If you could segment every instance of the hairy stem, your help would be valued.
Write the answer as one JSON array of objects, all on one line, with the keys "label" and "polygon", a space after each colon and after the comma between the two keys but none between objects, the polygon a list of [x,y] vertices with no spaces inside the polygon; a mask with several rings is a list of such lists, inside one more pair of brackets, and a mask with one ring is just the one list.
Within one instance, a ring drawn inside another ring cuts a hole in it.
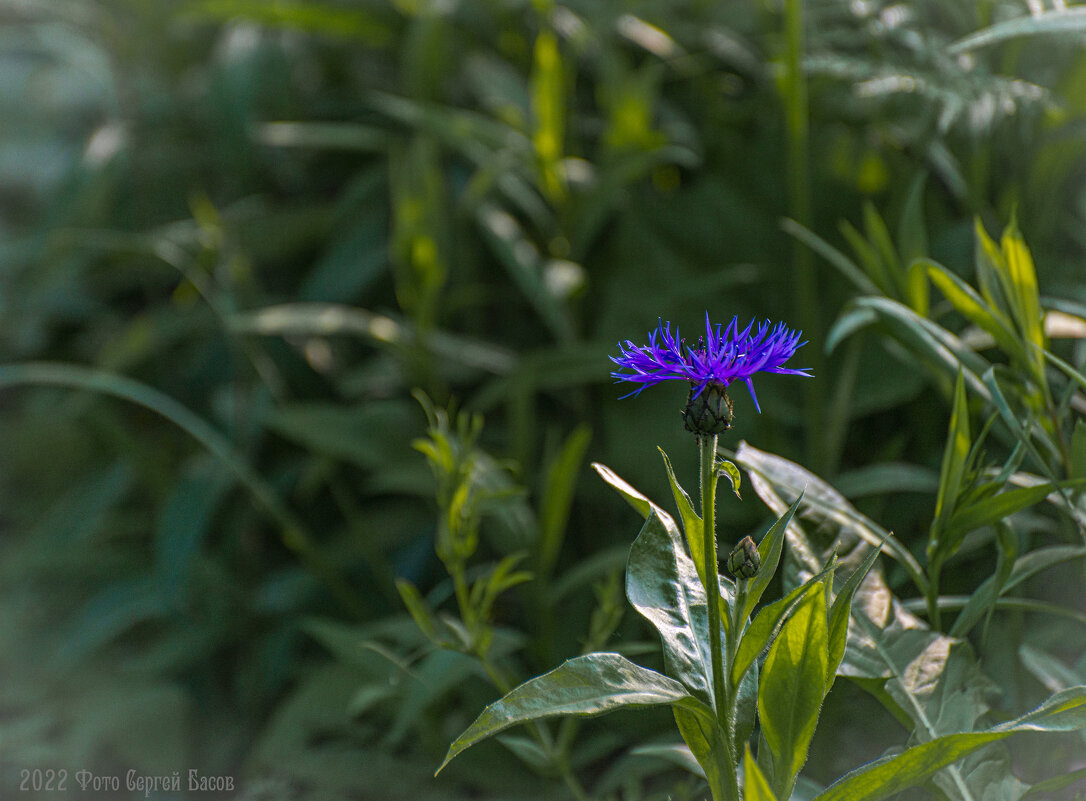
[{"label": "hairy stem", "polygon": [[723,668],[723,654],[720,633],[721,624],[719,602],[720,593],[717,569],[717,553],[715,537],[715,455],[717,440],[716,435],[699,437],[701,495],[702,509],[705,578],[707,584],[705,588],[708,618],[714,700],[719,722],[723,726],[725,722],[723,703],[726,691]]},{"label": "hairy stem", "polygon": [[712,788],[714,797],[724,801],[739,801],[736,754],[733,747],[728,724],[729,693],[724,674],[723,647],[721,640],[720,589],[717,568],[717,554],[715,534],[715,504],[717,435],[699,437],[700,479],[703,529],[705,590],[709,631],[714,707],[720,727],[723,732],[726,749],[727,775],[726,786],[722,788]]},{"label": "hairy stem", "polygon": [[739,685],[731,686],[730,670],[735,660],[743,628],[746,622],[743,613],[747,598],[748,580],[743,578],[737,578],[735,594],[730,611],[730,624],[727,628],[725,648],[726,654],[726,663],[729,669],[729,677],[726,716],[727,720],[726,734],[732,746],[732,752],[737,755],[743,751],[742,744],[735,741]]}]

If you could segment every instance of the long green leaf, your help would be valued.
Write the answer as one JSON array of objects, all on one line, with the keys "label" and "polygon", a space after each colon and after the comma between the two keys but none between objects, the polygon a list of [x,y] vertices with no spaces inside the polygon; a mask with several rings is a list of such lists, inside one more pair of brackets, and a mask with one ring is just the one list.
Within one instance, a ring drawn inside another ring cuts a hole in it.
[{"label": "long green leaf", "polygon": [[865,297],[852,301],[847,308],[872,312],[876,317],[899,342],[910,350],[933,375],[938,378],[947,391],[951,391],[953,378],[961,369],[969,388],[977,395],[989,400],[988,391],[978,376],[990,367],[988,362],[949,331],[928,319],[921,317],[909,307],[889,298]]},{"label": "long green leaf", "polygon": [[931,529],[927,549],[930,562],[941,563],[952,551],[957,543],[943,541],[943,536],[961,490],[963,473],[971,444],[968,407],[962,371],[959,371],[954,390],[954,399],[941,468],[939,490],[937,494],[935,516]]},{"label": "long green leaf", "polygon": [[782,551],[787,528],[803,499],[802,491],[793,503],[773,524],[762,539],[758,547],[761,566],[758,572],[748,583],[746,602],[740,619],[747,621],[773,577],[777,569]]},{"label": "long green leaf", "polygon": [[625,706],[643,706],[680,703],[693,701],[688,691],[678,682],[654,671],[641,667],[616,653],[596,653],[571,659],[547,673],[529,680],[486,708],[471,726],[452,743],[444,760],[435,773],[439,773],[450,761],[469,747],[514,725],[559,715],[592,716],[606,713]]},{"label": "long green leaf", "polygon": [[1078,686],[1053,695],[1038,708],[1017,719],[985,731],[957,733],[944,735],[912,747],[898,755],[878,760],[848,774],[816,797],[813,801],[877,801],[922,783],[939,771],[977,750],[1016,733],[1027,732],[1063,732],[1086,728],[1086,686]]},{"label": "long green leaf", "polygon": [[[688,548],[702,586],[708,586],[706,566],[704,562],[704,531],[701,518],[696,511],[688,494],[678,481],[675,475],[669,458],[662,448],[658,447],[664,462],[668,478],[676,505],[679,511],[683,526],[683,530]],[[714,572],[717,566],[713,566]]]},{"label": "long green leaf", "polygon": [[1026,352],[1003,316],[999,311],[989,307],[973,288],[942,265],[929,259],[921,262],[926,268],[927,274],[955,309],[992,336],[1000,347],[1009,355],[1023,363],[1027,362]]},{"label": "long green leaf", "polygon": [[815,583],[820,581],[831,571],[832,567],[827,567],[803,584],[797,587],[778,600],[762,608],[751,622],[741,638],[734,663],[729,667],[732,685],[736,685],[759,656],[771,646],[791,614],[801,601],[810,587]]},{"label": "long green leaf", "polygon": [[939,770],[984,746],[1005,738],[1007,734],[988,732],[984,733],[963,733],[946,735],[913,747],[896,756],[882,759],[851,772],[816,797],[813,801],[879,801],[925,781]]},{"label": "long green leaf", "polygon": [[879,289],[879,294],[897,298],[898,294],[891,278],[889,268],[883,261],[878,251],[847,221],[843,221],[840,226],[841,232],[848,241],[869,278],[874,282]]},{"label": "long green leaf", "polygon": [[[414,328],[397,318],[342,304],[326,303],[289,303],[237,314],[230,318],[230,331],[269,336],[307,335],[316,336],[346,336],[361,337],[382,347],[408,348],[419,344],[418,335]],[[439,331],[428,331],[424,344],[437,356],[455,363],[501,375],[510,373],[517,367],[517,357],[511,350]]]},{"label": "long green leaf", "polygon": [[859,567],[855,569],[838,592],[830,609],[828,629],[829,649],[830,658],[825,693],[829,692],[845,653],[852,601],[861,584],[874,565],[882,547],[880,546],[872,549]]},{"label": "long green leaf", "polygon": [[565,194],[564,174],[561,168],[563,153],[565,125],[566,85],[562,56],[558,38],[552,30],[544,29],[537,35],[534,47],[530,94],[534,129],[532,139],[540,171],[540,181],[544,194],[554,203],[560,202]]},{"label": "long green leaf", "polygon": [[746,746],[743,763],[744,767],[744,801],[777,801],[777,797],[774,793],[752,754],[751,754],[749,742]]},{"label": "long green leaf", "polygon": [[600,463],[592,463],[592,467],[604,481],[614,488],[643,519],[647,519],[651,513],[654,505],[647,497],[622,479],[608,467]]},{"label": "long green leaf", "polygon": [[805,762],[824,695],[829,665],[826,598],[824,583],[818,582],[809,587],[781,631],[766,657],[761,676],[758,710],[763,735],[772,755],[772,787],[779,798],[790,797],[795,778]]},{"label": "long green leaf", "polygon": [[868,242],[872,244],[876,251],[900,297],[908,298],[908,289],[905,273],[885,222],[872,202],[866,201],[863,208],[864,228]]},{"label": "long green leaf", "polygon": [[1034,575],[1058,564],[1075,559],[1086,557],[1086,546],[1050,546],[1032,551],[1017,560],[1007,580],[1000,586],[995,576],[990,577],[972,594],[951,628],[950,635],[963,638],[984,616],[988,607],[998,598]]},{"label": "long green leaf", "polygon": [[1034,486],[1016,488],[968,506],[956,511],[950,522],[950,528],[960,537],[983,526],[992,524],[1022,510],[1035,505],[1061,488],[1070,488],[1079,489],[1086,484],[1086,478],[1054,484],[1046,483]]},{"label": "long green leaf", "polygon": [[823,258],[856,286],[861,292],[874,295],[880,294],[880,289],[852,260],[809,229],[794,220],[784,219],[781,223],[781,229],[808,247]]},{"label": "long green leaf", "polygon": [[734,786],[734,768],[729,761],[725,734],[712,711],[692,697],[672,706],[673,714],[678,728],[683,739],[711,787]]}]

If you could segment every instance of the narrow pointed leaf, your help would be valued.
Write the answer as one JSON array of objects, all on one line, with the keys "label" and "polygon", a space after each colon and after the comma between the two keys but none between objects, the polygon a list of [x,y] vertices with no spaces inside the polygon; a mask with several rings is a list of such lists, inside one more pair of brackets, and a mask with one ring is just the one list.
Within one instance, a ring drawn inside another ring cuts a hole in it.
[{"label": "narrow pointed leaf", "polygon": [[889,297],[898,297],[888,269],[877,251],[854,226],[847,222],[842,222],[840,226],[841,232],[849,243],[856,255],[859,262],[870,279],[879,289],[879,294]]},{"label": "narrow pointed leaf", "polygon": [[759,717],[764,738],[774,756],[773,788],[779,798],[789,798],[796,775],[805,762],[820,710],[829,667],[827,615],[824,586],[819,582],[809,587],[769,651],[762,669],[759,697]]},{"label": "narrow pointed leaf", "polygon": [[400,578],[396,580],[396,587],[408,611],[416,624],[426,637],[435,642],[438,640],[437,629],[437,623],[429,607],[415,586],[405,579]]},{"label": "narrow pointed leaf", "polygon": [[876,761],[847,774],[816,797],[813,801],[879,801],[925,781],[939,770],[984,746],[1005,738],[1007,734],[987,732],[951,734],[920,744],[896,756]]},{"label": "narrow pointed leaf", "polygon": [[1018,655],[1021,662],[1034,677],[1052,692],[1057,692],[1083,683],[1086,678],[1051,654],[1038,648],[1023,643],[1018,650]]},{"label": "narrow pointed leaf", "polygon": [[834,267],[862,293],[874,295],[881,294],[879,287],[847,256],[810,230],[794,220],[786,219],[781,222],[781,229],[811,249]]},{"label": "narrow pointed leaf", "polygon": [[955,309],[980,328],[990,334],[1006,353],[1022,362],[1026,360],[1026,353],[1007,321],[1000,312],[989,307],[979,295],[965,282],[942,265],[932,261],[919,262],[926,266],[927,274]]},{"label": "narrow pointed leaf", "polygon": [[1030,577],[1053,566],[1074,559],[1086,557],[1086,546],[1051,546],[1035,550],[1019,558],[1015,563],[1007,580],[1000,586],[995,575],[984,581],[970,597],[951,628],[950,635],[963,638],[985,615],[988,608],[1000,597]]},{"label": "narrow pointed leaf", "polygon": [[[1042,316],[1036,272],[1031,254],[1013,218],[1011,222],[1004,231],[1001,241],[1001,248],[1013,297],[1019,325],[1028,342],[1032,347],[1030,354],[1035,365],[1043,369],[1043,358],[1040,354],[1045,346]],[[1035,376],[1042,380],[1044,376]]]},{"label": "narrow pointed leaf", "polygon": [[683,739],[711,786],[721,786],[735,781],[731,774],[734,768],[728,763],[725,735],[711,709],[692,697],[688,697],[684,702],[674,704],[672,708],[677,726]]},{"label": "narrow pointed leaf", "polygon": [[749,744],[747,743],[744,756],[744,801],[777,801],[777,797],[773,792],[765,776],[752,755]]},{"label": "narrow pointed leaf", "polygon": [[988,399],[988,391],[978,377],[990,366],[986,360],[949,331],[932,321],[920,316],[909,307],[889,298],[875,297],[863,297],[853,301],[848,308],[865,309],[873,311],[892,336],[915,355],[920,363],[932,373],[948,391],[952,388],[953,378],[961,368],[964,372],[966,381],[970,389],[979,396]]},{"label": "narrow pointed leaf", "polygon": [[670,460],[662,448],[658,448],[663,459],[675,502],[680,514],[687,546],[696,568],[699,579],[704,587],[707,583],[704,561],[704,531],[701,518],[695,510],[688,494],[680,484],[675,476]]},{"label": "narrow pointed leaf", "polygon": [[731,484],[733,492],[739,500],[742,500],[740,489],[741,485],[741,473],[739,469],[733,462],[726,460],[719,460],[717,463],[717,474],[726,476],[729,480]]},{"label": "narrow pointed leaf", "polygon": [[769,529],[758,546],[761,567],[758,572],[748,583],[747,598],[741,620],[748,619],[774,576],[781,556],[787,527],[803,499],[802,491],[797,498]]},{"label": "narrow pointed leaf", "polygon": [[614,488],[643,519],[648,519],[654,504],[644,495],[622,479],[608,467],[600,463],[592,463],[592,467],[604,481]]},{"label": "narrow pointed leaf", "polygon": [[1034,486],[1016,488],[986,499],[956,511],[948,526],[953,536],[959,539],[969,532],[1004,519],[1013,514],[1041,502],[1059,488],[1080,488],[1086,484],[1086,479],[1056,483],[1046,483]]},{"label": "narrow pointed leaf", "polygon": [[811,586],[826,577],[832,568],[827,567],[803,584],[797,587],[778,600],[765,606],[760,610],[744,633],[737,650],[735,661],[730,669],[732,683],[736,684],[761,654],[765,652],[773,643],[791,614],[803,599]]},{"label": "narrow pointed leaf", "polygon": [[886,266],[888,273],[899,293],[899,297],[907,297],[908,290],[904,274],[897,251],[893,244],[890,234],[885,222],[873,204],[869,201],[864,204],[864,226],[868,241],[874,246],[881,260]]},{"label": "narrow pointed leaf", "polygon": [[1086,686],[1077,686],[1053,695],[1038,708],[1017,719],[985,731],[958,733],[941,736],[910,748],[898,755],[873,762],[850,773],[816,797],[813,801],[878,801],[924,782],[939,770],[947,767],[980,748],[1019,732],[1065,732],[1086,728]]},{"label": "narrow pointed leaf", "polygon": [[851,574],[839,591],[830,609],[828,630],[830,658],[825,693],[829,691],[843,658],[847,642],[847,636],[853,598],[858,588],[873,566],[881,550],[881,546],[872,549],[861,565]]},{"label": "narrow pointed leaf", "polygon": [[1029,14],[1005,20],[975,32],[951,44],[948,49],[950,54],[956,55],[980,48],[990,46],[1020,37],[1042,35],[1056,35],[1068,38],[1076,36],[1086,29],[1086,8],[1069,8],[1037,15]]},{"label": "narrow pointed leaf", "polygon": [[953,548],[952,543],[944,543],[943,536],[961,489],[964,468],[971,444],[968,407],[962,371],[959,371],[954,391],[954,400],[943,457],[935,511],[935,520],[932,525],[928,545],[929,559],[943,561]]}]

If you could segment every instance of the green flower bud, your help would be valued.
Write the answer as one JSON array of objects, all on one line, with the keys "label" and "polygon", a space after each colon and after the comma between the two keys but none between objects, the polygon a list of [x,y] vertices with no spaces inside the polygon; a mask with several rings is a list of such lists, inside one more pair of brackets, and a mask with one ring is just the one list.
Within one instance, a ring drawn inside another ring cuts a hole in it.
[{"label": "green flower bud", "polygon": [[736,579],[749,579],[755,576],[761,565],[761,561],[757,546],[751,537],[747,536],[742,539],[731,552],[728,557],[725,566],[728,573]]},{"label": "green flower bud", "polygon": [[717,435],[727,430],[731,427],[734,416],[732,403],[723,384],[710,382],[706,384],[700,393],[695,397],[697,386],[692,385],[685,408],[682,413],[685,428],[699,437]]}]

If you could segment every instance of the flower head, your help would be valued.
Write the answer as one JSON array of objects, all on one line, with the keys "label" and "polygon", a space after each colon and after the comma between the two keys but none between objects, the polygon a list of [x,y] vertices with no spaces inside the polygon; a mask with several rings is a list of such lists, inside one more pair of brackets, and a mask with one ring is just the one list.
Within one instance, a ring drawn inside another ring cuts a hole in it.
[{"label": "flower head", "polygon": [[785,368],[784,364],[804,342],[800,342],[801,332],[794,332],[781,322],[773,325],[767,320],[756,325],[753,320],[741,331],[738,326],[738,318],[734,317],[725,330],[719,324],[713,327],[707,312],[705,334],[692,346],[679,336],[678,328],[672,333],[670,323],[660,322],[656,330],[649,333],[649,345],[639,347],[629,340],[619,343],[620,356],[609,358],[623,370],[611,372],[615,379],[641,385],[626,396],[637,395],[647,387],[669,380],[689,381],[692,398],[696,398],[708,387],[721,391],[734,381],[744,380],[759,413],[760,409],[751,378],[757,372],[810,376],[810,368]]}]

